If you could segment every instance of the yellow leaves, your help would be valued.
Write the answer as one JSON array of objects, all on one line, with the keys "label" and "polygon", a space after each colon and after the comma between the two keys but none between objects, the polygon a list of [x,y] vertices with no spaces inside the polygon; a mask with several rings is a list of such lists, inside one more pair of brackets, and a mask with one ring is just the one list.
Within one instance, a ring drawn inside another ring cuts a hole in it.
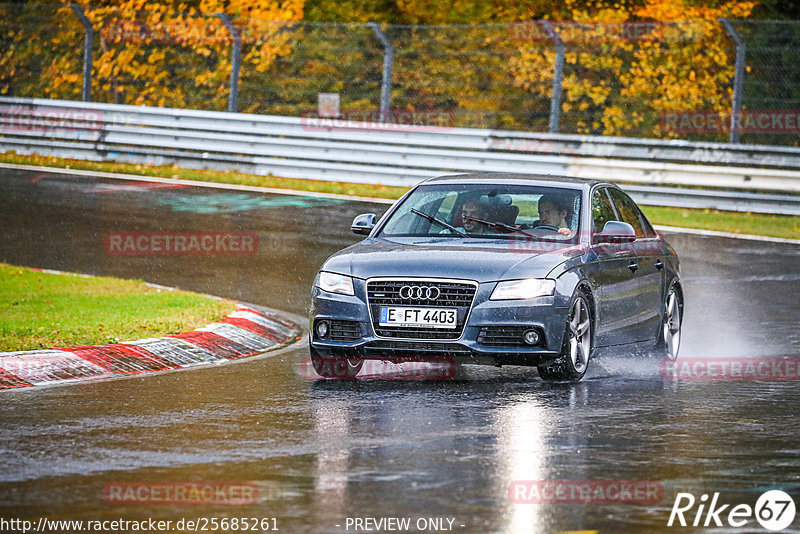
[{"label": "yellow leaves", "polygon": [[[231,35],[215,14],[219,12],[238,13],[241,17],[235,22],[242,32],[243,40],[242,74],[266,71],[278,57],[291,53],[292,32],[279,32],[284,25],[302,18],[304,0],[202,0],[192,5],[143,0],[121,0],[92,7],[84,3],[85,13],[96,29],[99,46],[95,48],[93,70],[93,97],[99,101],[179,107],[225,108],[231,64]],[[75,98],[80,96],[82,73],[80,47],[83,37],[81,28],[67,5],[55,9],[54,18],[70,21],[66,24],[34,24],[18,27],[11,25],[0,30],[0,35],[8,41],[0,52],[0,92],[9,93],[10,79],[35,81],[14,82],[17,92],[25,83],[35,85],[31,92],[57,98]],[[35,63],[44,59],[43,66],[34,78],[28,75],[29,65]],[[16,75],[19,68],[24,74]]]},{"label": "yellow leaves", "polygon": [[[635,131],[640,135],[643,129],[653,135],[671,135],[661,130],[658,118],[665,110],[724,109],[730,105],[729,85],[733,77],[732,59],[727,50],[730,46],[729,38],[716,20],[720,17],[746,17],[756,3],[729,0],[714,4],[690,4],[682,0],[646,0],[643,4],[631,5],[621,2],[567,0],[565,5],[576,21],[587,23],[575,32],[584,39],[568,40],[564,74],[562,111],[565,117],[577,113],[582,120],[573,120],[572,125],[581,132],[620,135]],[[515,85],[544,94],[552,77],[554,54],[528,44],[510,61]],[[652,37],[636,40],[614,39],[592,39],[592,28],[597,27],[599,32],[603,24],[636,21],[681,21],[674,24],[653,24]]]},{"label": "yellow leaves", "polygon": [[151,64],[159,64],[163,62],[167,53],[163,50],[158,50],[153,52],[147,57],[147,62]]}]

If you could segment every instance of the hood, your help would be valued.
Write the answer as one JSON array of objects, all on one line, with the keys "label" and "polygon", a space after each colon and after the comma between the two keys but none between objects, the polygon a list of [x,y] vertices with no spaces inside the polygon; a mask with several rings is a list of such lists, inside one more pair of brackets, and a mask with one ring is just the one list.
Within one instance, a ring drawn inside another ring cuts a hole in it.
[{"label": "hood", "polygon": [[333,255],[322,265],[322,270],[348,275],[363,279],[390,276],[427,277],[466,279],[482,282],[533,277],[544,277],[559,264],[583,252],[578,246],[547,242],[534,245],[522,241],[440,238],[428,238],[368,238]]}]

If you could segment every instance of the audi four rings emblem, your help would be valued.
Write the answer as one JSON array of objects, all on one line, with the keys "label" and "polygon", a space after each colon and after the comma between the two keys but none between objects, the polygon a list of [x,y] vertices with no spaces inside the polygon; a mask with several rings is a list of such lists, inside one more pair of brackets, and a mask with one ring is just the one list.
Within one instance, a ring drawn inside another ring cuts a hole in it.
[{"label": "audi four rings emblem", "polygon": [[407,285],[402,287],[399,292],[399,296],[404,299],[419,300],[435,300],[440,296],[441,292],[439,288],[434,286],[409,286]]}]

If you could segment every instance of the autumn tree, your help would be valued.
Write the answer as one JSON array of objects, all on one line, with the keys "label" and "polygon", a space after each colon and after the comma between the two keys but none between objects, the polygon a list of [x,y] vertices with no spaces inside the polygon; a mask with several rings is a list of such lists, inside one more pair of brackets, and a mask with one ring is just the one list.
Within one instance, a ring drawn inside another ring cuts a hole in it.
[{"label": "autumn tree", "polygon": [[[565,73],[563,81],[563,110],[567,131],[612,135],[675,136],[673,132],[662,131],[661,118],[665,112],[676,110],[730,110],[734,65],[729,38],[718,21],[719,17],[742,18],[749,14],[756,3],[729,1],[711,7],[699,4],[691,5],[683,0],[649,0],[643,5],[633,6],[623,3],[600,0],[591,6],[567,2],[572,9],[571,20],[578,24],[556,24],[557,31],[566,37]],[[520,55],[514,60],[516,85],[535,93],[543,90],[542,79],[551,83],[555,56],[555,50],[544,50],[536,44],[522,46]],[[644,22],[644,31],[631,36],[624,31]],[[622,28],[621,32],[609,35],[609,28]]]},{"label": "autumn tree", "polygon": [[[550,21],[566,46],[562,99],[561,132],[611,135],[672,136],[660,123],[665,111],[724,110],[730,109],[734,60],[732,43],[717,18],[748,18],[757,4],[751,0],[573,0],[555,4],[544,0],[221,0],[189,0],[185,3],[126,0],[120,3],[94,0],[84,7],[96,28],[93,99],[106,102],[226,110],[231,62],[230,34],[215,14],[225,10],[243,35],[243,57],[240,79],[240,111],[298,116],[315,110],[319,92],[340,93],[342,110],[367,110],[379,107],[383,48],[366,22],[380,23],[395,47],[391,107],[404,110],[432,110],[453,113],[457,125],[545,131],[548,127],[556,49],[543,21]],[[68,6],[49,8],[29,3],[0,7],[5,26],[0,26],[0,94],[76,99],[80,98],[82,29]],[[791,61],[795,51],[784,52],[781,61]]]},{"label": "autumn tree", "polygon": [[[216,13],[226,12],[242,35],[242,74],[264,73],[279,55],[289,54],[287,25],[302,18],[303,0],[206,0],[190,3],[127,0],[122,2],[84,2],[84,9],[96,32],[94,51],[93,100],[129,104],[214,109],[225,109],[231,68],[231,36]],[[10,45],[0,57],[0,66],[7,74],[2,80],[0,94],[76,99],[80,97],[81,86],[83,30],[68,5],[55,8],[30,3],[16,7],[3,7],[9,17],[3,35]],[[19,72],[38,70],[38,76],[20,77]],[[42,13],[51,9],[49,22],[42,23]]]}]

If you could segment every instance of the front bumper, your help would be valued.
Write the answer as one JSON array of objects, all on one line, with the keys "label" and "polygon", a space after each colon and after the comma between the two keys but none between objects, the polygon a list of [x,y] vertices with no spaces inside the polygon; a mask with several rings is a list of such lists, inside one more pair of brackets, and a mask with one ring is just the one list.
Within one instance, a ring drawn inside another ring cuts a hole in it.
[{"label": "front bumper", "polygon": [[[389,338],[376,335],[366,302],[364,281],[354,280],[355,297],[325,292],[316,287],[312,290],[312,303],[310,317],[311,349],[319,357],[347,357],[394,361],[435,361],[444,357],[451,358],[457,362],[491,365],[538,365],[554,360],[561,351],[569,305],[557,296],[515,301],[492,301],[488,299],[497,283],[480,284],[461,336],[458,340],[410,339]],[[521,340],[515,345],[494,346],[486,341],[486,332],[500,328],[514,332],[535,328],[541,335],[541,341],[534,346],[524,344]],[[317,337],[314,327],[319,320],[347,322],[351,336],[345,341],[334,341]]]}]

